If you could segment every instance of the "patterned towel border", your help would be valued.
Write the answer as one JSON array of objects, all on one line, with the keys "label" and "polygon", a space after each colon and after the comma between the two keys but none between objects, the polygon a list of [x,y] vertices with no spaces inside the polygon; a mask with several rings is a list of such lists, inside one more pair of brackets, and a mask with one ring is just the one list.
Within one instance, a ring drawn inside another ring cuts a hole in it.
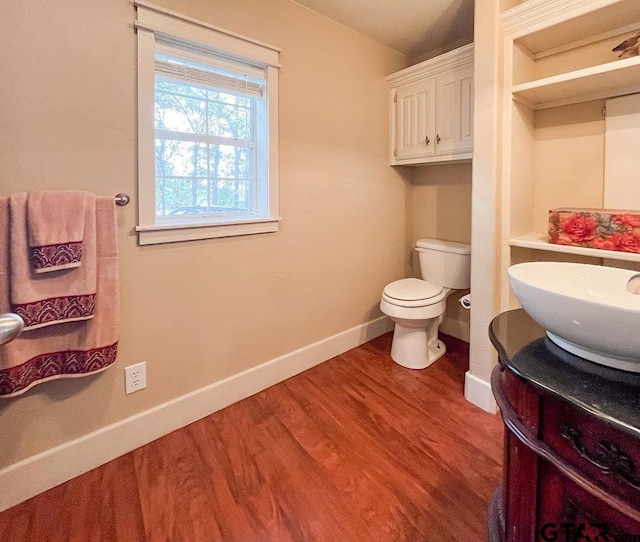
[{"label": "patterned towel border", "polygon": [[11,304],[11,310],[22,318],[25,323],[25,330],[38,328],[60,323],[82,320],[86,320],[93,317],[95,310],[95,294],[88,294],[86,295],[79,295],[56,297],[33,302],[21,304]]},{"label": "patterned towel border", "polygon": [[35,273],[42,273],[59,270],[77,267],[81,265],[83,243],[81,241],[32,247],[31,248],[31,254],[32,268]]},{"label": "patterned towel border", "polygon": [[0,397],[9,397],[21,394],[32,386],[51,379],[69,377],[78,377],[102,371],[115,362],[117,355],[117,342],[111,345],[84,351],[66,351],[43,354],[35,357],[20,365],[0,371]]}]

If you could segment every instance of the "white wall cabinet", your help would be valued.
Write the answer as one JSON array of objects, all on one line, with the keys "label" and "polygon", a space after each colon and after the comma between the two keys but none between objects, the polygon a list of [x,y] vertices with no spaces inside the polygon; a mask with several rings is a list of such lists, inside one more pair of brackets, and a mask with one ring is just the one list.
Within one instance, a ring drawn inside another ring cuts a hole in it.
[{"label": "white wall cabinet", "polygon": [[472,154],[473,124],[473,43],[403,70],[386,77],[390,87],[390,122],[391,132],[390,165],[415,165],[451,161],[471,160]]}]

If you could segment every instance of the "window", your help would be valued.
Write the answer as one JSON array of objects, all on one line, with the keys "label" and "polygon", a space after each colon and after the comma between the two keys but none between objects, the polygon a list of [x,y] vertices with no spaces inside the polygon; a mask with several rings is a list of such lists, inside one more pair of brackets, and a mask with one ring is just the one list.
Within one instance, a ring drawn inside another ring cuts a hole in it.
[{"label": "window", "polygon": [[146,3],[137,1],[139,138],[139,225],[140,245],[185,240],[273,232],[278,230],[277,105],[277,49]]}]

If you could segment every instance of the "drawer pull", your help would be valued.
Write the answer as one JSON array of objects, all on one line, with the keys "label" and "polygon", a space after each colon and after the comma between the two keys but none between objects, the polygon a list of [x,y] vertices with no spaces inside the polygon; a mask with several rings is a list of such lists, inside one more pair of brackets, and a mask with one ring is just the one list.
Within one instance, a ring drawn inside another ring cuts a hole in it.
[{"label": "drawer pull", "polygon": [[612,475],[630,485],[634,488],[640,490],[640,481],[635,476],[633,459],[630,456],[623,452],[619,445],[611,441],[605,440],[598,441],[595,451],[589,451],[581,441],[581,432],[577,429],[565,423],[561,423],[561,435],[570,442],[579,455],[598,468],[602,472],[608,475]]}]

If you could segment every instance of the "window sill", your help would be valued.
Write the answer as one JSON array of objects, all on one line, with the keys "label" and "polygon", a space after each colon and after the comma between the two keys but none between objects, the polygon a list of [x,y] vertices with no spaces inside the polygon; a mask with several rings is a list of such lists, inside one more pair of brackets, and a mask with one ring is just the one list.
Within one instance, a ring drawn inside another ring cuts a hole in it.
[{"label": "window sill", "polygon": [[216,238],[278,232],[280,218],[268,218],[229,223],[214,223],[180,224],[145,226],[137,226],[136,230],[139,235],[139,245],[147,245]]}]

